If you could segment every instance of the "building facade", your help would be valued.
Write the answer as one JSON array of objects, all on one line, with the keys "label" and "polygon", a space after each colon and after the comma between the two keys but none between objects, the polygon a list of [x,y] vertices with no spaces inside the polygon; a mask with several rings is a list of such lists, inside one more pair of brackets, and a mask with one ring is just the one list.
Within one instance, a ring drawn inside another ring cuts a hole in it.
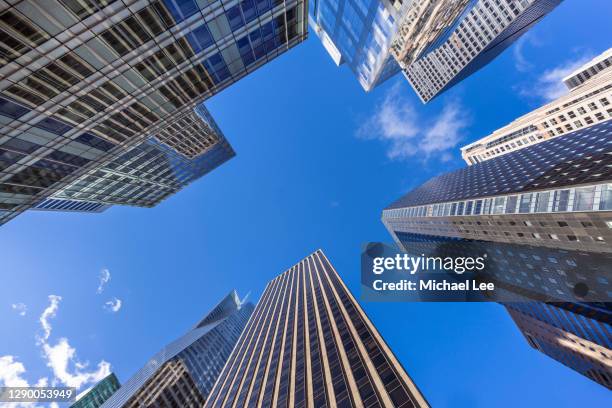
[{"label": "building facade", "polygon": [[153,136],[103,165],[87,172],[77,180],[58,191],[51,197],[63,200],[82,200],[108,204],[119,204],[149,207],[154,206],[167,197],[177,192],[189,184],[233,157],[235,153],[204,106],[200,105],[191,111],[187,111],[170,122]]},{"label": "building facade", "polygon": [[612,327],[609,322],[612,312],[608,310],[604,320],[595,318],[600,311],[591,312],[589,304],[581,304],[573,305],[575,310],[570,310],[556,305],[536,302],[506,304],[505,307],[530,346],[589,378],[607,388],[612,390]]},{"label": "building facade", "polygon": [[237,293],[234,291],[226,297],[191,330],[164,348],[149,360],[146,365],[132,377],[101,406],[105,408],[138,408],[144,406],[155,408],[169,407],[202,408],[217,378],[225,364],[249,319],[255,307],[250,303],[243,304],[238,297]]},{"label": "building facade", "polygon": [[111,373],[83,395],[77,397],[77,401],[71,405],[71,408],[99,408],[106,400],[112,396],[112,394],[120,388],[120,384],[115,374]]},{"label": "building facade", "polygon": [[[311,27],[317,35],[337,66],[345,64],[349,67],[365,91],[369,91],[381,83],[400,72],[400,68],[389,52],[389,48],[396,31],[396,26],[403,9],[402,2],[391,2],[387,0],[312,0],[309,5],[309,18]],[[409,3],[414,0],[408,0],[403,3]]]},{"label": "building facade", "polygon": [[463,159],[470,165],[503,155],[543,141],[552,138],[608,120],[612,119],[612,49],[609,49],[568,76],[563,81],[568,88],[569,92],[555,100],[519,118],[479,140],[461,148]]},{"label": "building facade", "polygon": [[606,121],[490,160],[435,177],[398,200],[383,211],[383,222],[393,237],[398,232],[522,244],[598,252],[612,252],[612,158],[610,146],[612,139],[612,121]]},{"label": "building facade", "polygon": [[[84,202],[92,176],[103,179],[103,183],[127,182],[133,174],[97,174],[96,170],[129,160],[130,154],[145,155],[153,150],[161,157],[182,155],[187,160],[195,160],[192,147],[200,150],[204,145],[188,147],[199,134],[186,135],[187,141],[177,141],[162,137],[169,123],[178,123],[193,113],[193,109],[203,101],[304,40],[307,36],[306,4],[303,0],[243,2],[221,0],[206,2],[198,0],[106,0],[95,2],[59,0],[38,1],[23,0],[0,4],[0,130],[0,225],[27,209],[37,206],[57,192],[63,199],[78,191]],[[174,187],[168,187],[157,197],[151,197],[150,189],[141,185],[136,190],[145,205],[164,197]],[[150,144],[155,135],[154,143],[165,145],[160,150]],[[152,180],[164,184],[173,184],[169,181]],[[122,200],[114,198],[108,202],[116,203]]]},{"label": "building facade", "polygon": [[344,284],[323,252],[318,250],[273,280],[268,284],[254,313],[208,399],[205,407],[330,407],[429,407],[424,398]]},{"label": "building facade", "polygon": [[495,58],[549,12],[560,4],[561,0],[451,0],[433,3],[427,0],[421,0],[406,12],[391,47],[391,51],[398,62],[405,76],[424,103],[429,101],[479,70]]}]

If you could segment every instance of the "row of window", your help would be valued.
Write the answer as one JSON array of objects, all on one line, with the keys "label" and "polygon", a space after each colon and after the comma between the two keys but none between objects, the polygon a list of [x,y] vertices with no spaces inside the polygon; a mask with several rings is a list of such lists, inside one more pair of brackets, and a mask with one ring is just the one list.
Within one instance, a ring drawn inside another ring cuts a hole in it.
[{"label": "row of window", "polygon": [[397,209],[388,209],[383,212],[387,218],[419,217],[463,216],[472,215],[489,215],[524,213],[543,213],[577,211],[597,211],[612,210],[612,184],[602,184],[598,185],[557,190],[553,190],[515,195],[434,204]]},{"label": "row of window", "polygon": [[[546,133],[547,137],[559,136],[580,128],[598,123],[608,119],[612,118],[612,109],[609,97],[600,97],[596,102],[594,100],[583,106],[577,107],[576,111],[570,110],[553,118],[544,121],[540,124],[544,129],[549,129]],[[467,157],[469,162],[473,164],[495,157],[536,142],[544,138],[541,133],[533,133],[538,130],[535,126],[531,125],[522,129],[500,137],[486,144],[484,149],[488,149],[479,154],[473,154]],[[577,102],[599,94],[612,88],[612,84],[608,84],[573,101]],[[547,112],[547,114],[558,112],[560,109],[559,108]],[[482,147],[479,145],[466,150],[466,154],[477,147]],[[532,134],[521,139],[514,140],[528,133]],[[565,104],[564,108],[571,104]],[[498,145],[505,143],[502,147]],[[567,123],[573,119],[572,123]]]}]

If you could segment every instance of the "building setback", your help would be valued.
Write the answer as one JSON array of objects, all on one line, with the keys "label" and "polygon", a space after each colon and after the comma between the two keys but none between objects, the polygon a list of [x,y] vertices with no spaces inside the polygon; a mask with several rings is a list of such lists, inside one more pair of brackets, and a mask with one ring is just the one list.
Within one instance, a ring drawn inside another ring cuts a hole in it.
[{"label": "building setback", "polygon": [[429,407],[424,398],[351,294],[321,250],[318,250],[271,281],[267,286],[246,328],[215,385],[205,407],[330,407]]},{"label": "building setback", "polygon": [[116,392],[101,406],[105,408],[136,408],[144,406],[155,408],[172,407],[191,408],[201,408],[206,400],[216,380],[254,309],[251,303],[243,304],[234,290],[226,297],[191,330],[164,348],[154,356]]},{"label": "building setback", "polygon": [[[0,4],[0,153],[0,225],[29,208],[88,210],[87,204],[80,206],[73,201],[86,203],[152,205],[186,184],[187,179],[196,178],[232,156],[233,152],[211,120],[203,120],[213,132],[204,130],[173,134],[168,128],[187,120],[198,121],[192,110],[205,100],[304,40],[307,36],[306,3],[301,0],[282,2],[269,0],[251,1],[221,0],[206,2],[191,0],[105,0],[94,2],[59,0],[23,1]],[[122,196],[112,196],[108,190],[110,185],[122,187]],[[157,171],[166,171],[161,180],[150,174]],[[62,202],[45,202],[57,194]],[[151,156],[157,156],[163,163],[150,162]]]},{"label": "building setback", "polygon": [[111,373],[83,395],[78,397],[77,401],[69,407],[71,408],[98,408],[116,391],[120,388],[120,384],[115,374]]},{"label": "building setback", "polygon": [[569,92],[555,100],[515,120],[509,124],[480,139],[461,148],[462,156],[468,165],[488,160],[545,140],[569,133],[575,130],[612,119],[612,49],[609,49],[566,77],[563,81],[568,88]]}]

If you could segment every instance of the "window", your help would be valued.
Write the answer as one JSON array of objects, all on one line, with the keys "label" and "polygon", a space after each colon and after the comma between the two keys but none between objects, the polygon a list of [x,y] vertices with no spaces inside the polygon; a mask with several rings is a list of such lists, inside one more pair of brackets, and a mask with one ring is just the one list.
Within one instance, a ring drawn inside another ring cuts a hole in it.
[{"label": "window", "polygon": [[601,194],[600,204],[599,209],[602,210],[611,210],[612,208],[612,184],[608,184],[603,186]]},{"label": "window", "polygon": [[554,192],[554,198],[553,211],[556,212],[562,212],[567,211],[569,199],[569,195],[570,191],[568,190],[559,190]]},{"label": "window", "polygon": [[481,214],[482,206],[482,200],[476,200],[474,208],[474,215],[478,215]]},{"label": "window", "polygon": [[17,119],[30,111],[30,109],[24,107],[7,99],[0,98],[0,114],[5,115],[14,119]]},{"label": "window", "polygon": [[471,215],[472,213],[473,201],[468,201],[466,207],[465,215]]},{"label": "window", "polygon": [[509,213],[515,213],[518,199],[518,196],[511,196],[507,198],[505,213],[511,214]]},{"label": "window", "polygon": [[66,133],[71,127],[59,121],[49,117],[48,117],[35,124],[36,127],[40,128],[59,135]]},{"label": "window", "polygon": [[519,209],[519,213],[526,213],[530,212],[530,208],[533,194],[531,193],[527,193],[529,194],[525,194],[521,195],[521,199]]},{"label": "window", "polygon": [[495,214],[502,214],[504,211],[504,206],[505,202],[504,197],[496,197],[493,202],[492,213]]},{"label": "window", "polygon": [[591,211],[593,208],[594,199],[595,191],[595,187],[588,187],[576,188],[575,193],[574,204],[573,211]]},{"label": "window", "polygon": [[537,194],[535,212],[547,212],[548,210],[548,205],[550,194],[550,192],[541,192]]},{"label": "window", "polygon": [[193,14],[198,11],[198,7],[193,0],[163,0],[166,6],[174,18],[177,23],[182,21]]},{"label": "window", "polygon": [[464,208],[465,204],[464,202],[459,202],[458,205],[457,211],[457,215],[463,215]]}]

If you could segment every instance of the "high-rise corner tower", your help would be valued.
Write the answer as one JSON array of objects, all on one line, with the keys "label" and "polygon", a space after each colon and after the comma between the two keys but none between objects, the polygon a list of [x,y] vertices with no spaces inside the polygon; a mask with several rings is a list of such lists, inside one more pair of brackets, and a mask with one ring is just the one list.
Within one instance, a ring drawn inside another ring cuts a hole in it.
[{"label": "high-rise corner tower", "polygon": [[206,408],[231,407],[429,407],[428,403],[349,291],[323,252],[318,250],[271,281],[267,286],[247,326],[215,385],[206,404]]}]

